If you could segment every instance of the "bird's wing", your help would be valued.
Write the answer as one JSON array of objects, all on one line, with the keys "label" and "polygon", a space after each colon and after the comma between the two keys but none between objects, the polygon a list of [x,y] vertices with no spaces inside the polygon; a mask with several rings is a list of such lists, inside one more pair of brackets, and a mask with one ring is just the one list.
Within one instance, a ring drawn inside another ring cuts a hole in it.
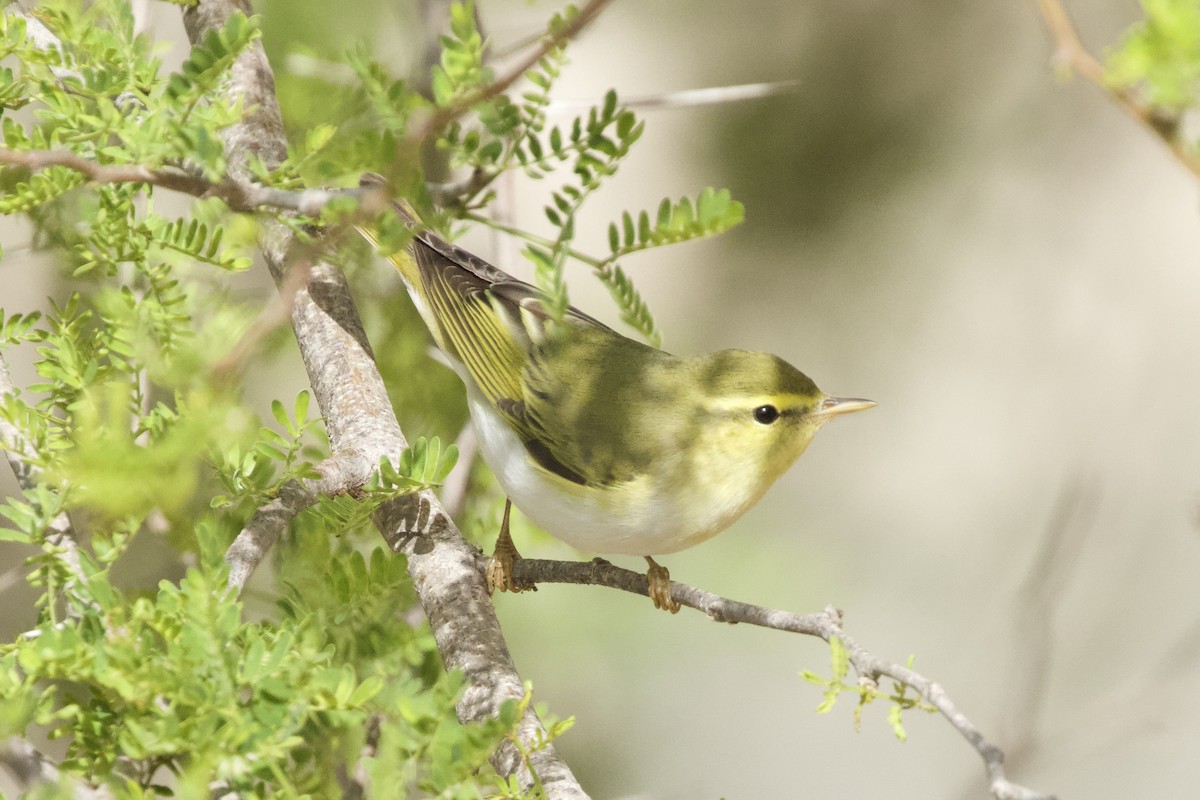
[{"label": "bird's wing", "polygon": [[[562,446],[556,437],[549,440],[529,409],[542,403],[538,394],[531,396],[526,380],[535,352],[541,352],[548,340],[574,339],[577,332],[594,333],[617,339],[623,338],[596,320],[573,307],[567,309],[559,325],[546,310],[543,293],[536,287],[518,280],[471,253],[445,241],[426,230],[418,230],[408,248],[412,262],[397,265],[410,284],[416,284],[418,293],[431,312],[425,316],[441,349],[462,364],[487,401],[506,418],[524,442],[534,462],[556,474],[581,483],[585,465],[576,464],[569,447]],[[571,378],[555,374],[552,379],[567,381]]]},{"label": "bird's wing", "polygon": [[[541,291],[420,227],[410,211],[397,203],[395,211],[415,232],[407,250],[391,257],[411,290],[427,308],[421,311],[439,347],[462,364],[487,401],[507,419],[524,443],[531,459],[543,469],[578,484],[603,484],[622,481],[633,473],[633,466],[611,453],[635,450],[627,426],[617,425],[604,404],[625,394],[620,377],[623,369],[621,347],[643,348],[574,307],[569,307],[558,325],[546,310]],[[362,231],[373,240],[371,231]]]},{"label": "bird's wing", "polygon": [[571,330],[567,335],[547,338],[533,347],[523,372],[524,424],[537,443],[526,447],[535,461],[547,470],[577,483],[595,486],[611,486],[635,480],[660,459],[672,459],[686,415],[672,413],[672,399],[679,391],[671,384],[678,374],[669,366],[674,357],[605,329],[589,327]]}]

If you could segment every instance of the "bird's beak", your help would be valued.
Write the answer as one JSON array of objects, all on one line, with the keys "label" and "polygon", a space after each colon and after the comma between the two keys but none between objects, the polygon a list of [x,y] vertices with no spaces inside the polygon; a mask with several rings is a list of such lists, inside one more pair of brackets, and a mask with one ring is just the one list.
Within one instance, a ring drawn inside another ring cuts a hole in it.
[{"label": "bird's beak", "polygon": [[827,418],[843,414],[860,411],[874,407],[878,404],[871,400],[855,398],[826,397],[813,413],[819,416]]}]

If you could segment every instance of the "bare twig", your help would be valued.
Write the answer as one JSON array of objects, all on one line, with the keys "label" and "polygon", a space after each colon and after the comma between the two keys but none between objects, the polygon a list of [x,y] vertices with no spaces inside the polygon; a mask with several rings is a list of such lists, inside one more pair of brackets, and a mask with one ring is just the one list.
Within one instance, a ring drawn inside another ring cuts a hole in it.
[{"label": "bare twig", "polygon": [[1013,647],[1013,662],[1008,674],[1013,675],[1006,724],[1012,741],[1009,745],[1010,760],[1025,755],[1037,741],[1037,723],[1044,701],[1052,654],[1054,612],[1075,568],[1080,562],[1078,555],[1095,519],[1096,495],[1091,481],[1075,480],[1064,487],[1052,510],[1041,540],[1041,545],[1016,594],[1017,600],[1013,613],[1015,638],[1021,644]]},{"label": "bare twig", "polygon": [[[653,110],[688,108],[709,105],[724,105],[795,92],[801,84],[797,79],[784,81],[752,83],[677,91],[631,98],[622,98],[622,105],[632,109]],[[549,116],[585,111],[595,105],[596,101],[564,101],[551,103],[546,110]]]},{"label": "bare twig", "polygon": [[306,260],[293,264],[278,289],[278,294],[259,314],[227,354],[213,365],[212,370],[216,377],[228,376],[238,372],[256,351],[264,338],[290,320],[296,296],[309,281],[312,264]]},{"label": "bare twig", "polygon": [[1189,144],[1180,136],[1178,115],[1145,101],[1133,90],[1111,84],[1106,78],[1103,65],[1086,49],[1060,0],[1037,0],[1038,7],[1057,46],[1054,62],[1078,74],[1102,90],[1123,110],[1132,118],[1149,129],[1163,142],[1178,161],[1193,174],[1200,178],[1200,158]]},{"label": "bare twig", "polygon": [[[777,630],[819,637],[826,641],[837,638],[845,645],[851,663],[860,677],[871,682],[887,677],[914,689],[940,712],[982,758],[989,776],[989,787],[996,800],[1052,800],[1052,796],[1009,782],[1003,767],[1004,753],[984,735],[955,705],[941,686],[907,667],[877,658],[855,642],[843,629],[841,611],[830,607],[819,613],[799,614],[755,605],[725,598],[704,590],[676,582],[671,582],[671,598],[680,604],[702,612],[717,622],[750,624]],[[601,559],[590,562],[570,562],[529,559],[521,559],[514,563],[514,576],[519,584],[533,584],[545,582],[598,585],[647,596],[649,591],[646,575],[621,568]],[[485,569],[486,558],[480,553],[476,569]]]}]

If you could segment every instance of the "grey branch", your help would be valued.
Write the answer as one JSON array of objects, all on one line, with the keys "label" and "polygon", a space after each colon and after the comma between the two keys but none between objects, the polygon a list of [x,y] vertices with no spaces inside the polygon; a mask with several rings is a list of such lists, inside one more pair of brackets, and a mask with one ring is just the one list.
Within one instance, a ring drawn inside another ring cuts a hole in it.
[{"label": "grey branch", "polygon": [[[873,683],[884,677],[890,678],[915,690],[939,711],[983,759],[989,778],[989,787],[996,800],[1054,800],[1052,796],[1010,782],[1005,775],[1003,751],[989,740],[955,705],[941,686],[907,667],[878,658],[856,643],[843,629],[841,611],[831,607],[817,613],[802,614],[769,608],[729,599],[701,589],[676,582],[671,582],[671,597],[682,605],[698,610],[717,622],[750,624],[773,629],[818,637],[826,641],[837,638],[845,645],[852,665],[860,677]],[[618,567],[602,559],[585,562],[568,562],[520,558],[514,565],[514,576],[519,584],[562,583],[605,586],[649,597],[646,575]],[[480,554],[477,558],[476,569],[485,569],[486,559]]]},{"label": "grey branch", "polygon": [[[801,83],[797,80],[776,81],[701,88],[623,99],[622,105],[631,109],[654,110],[688,108],[709,105],[724,105],[795,92]],[[595,100],[552,102],[547,109],[547,114],[551,116],[586,111],[597,104]]]},{"label": "grey branch", "polygon": [[[377,524],[388,543],[407,554],[409,572],[447,668],[463,670],[470,684],[457,710],[465,723],[495,715],[505,700],[522,696],[524,684],[514,668],[481,574],[475,567],[476,553],[441,509],[432,493],[426,492],[388,503],[377,513]],[[314,262],[308,284],[296,294],[290,317],[315,396],[325,420],[333,456],[339,463],[374,465],[384,456],[397,458],[405,445],[343,274],[331,264]],[[248,157],[255,153],[269,168],[283,162],[287,146],[273,86],[273,76],[261,44],[255,43],[238,58],[231,71],[229,90],[251,113],[224,132],[231,181],[249,182]],[[587,796],[552,746],[534,749],[546,731],[531,709],[521,718],[517,734],[530,756],[527,763],[510,742],[499,748],[491,760],[500,775],[517,775],[525,788],[535,786],[534,769],[549,798],[583,798]],[[251,13],[243,0],[204,0],[182,12],[188,36],[195,43],[236,12]],[[285,283],[295,243],[291,231],[281,223],[264,220],[260,245],[276,285]],[[279,508],[280,518],[291,509]]]},{"label": "grey branch", "polygon": [[[6,769],[17,784],[22,796],[30,794],[35,787],[55,786],[60,783],[61,773],[45,756],[25,740],[14,737],[0,744],[0,766]],[[72,782],[72,797],[76,800],[107,800],[114,795],[105,787],[93,787],[81,782]]]},{"label": "grey branch", "polygon": [[358,196],[358,190],[308,189],[293,191],[264,186],[250,181],[227,178],[219,182],[213,182],[201,176],[178,167],[166,166],[155,168],[139,165],[102,164],[66,150],[16,150],[0,147],[0,163],[25,167],[33,171],[59,166],[79,172],[95,183],[140,183],[164,188],[200,198],[215,197],[222,199],[232,210],[241,212],[270,211],[289,212],[316,217],[333,200],[347,195]]}]

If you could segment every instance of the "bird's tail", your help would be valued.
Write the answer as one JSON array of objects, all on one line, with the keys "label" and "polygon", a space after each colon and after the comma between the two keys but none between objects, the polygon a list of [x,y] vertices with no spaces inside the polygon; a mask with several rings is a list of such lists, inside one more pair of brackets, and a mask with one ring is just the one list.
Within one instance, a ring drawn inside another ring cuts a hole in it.
[{"label": "bird's tail", "polygon": [[[412,243],[408,246],[388,256],[390,260],[398,270],[410,293],[418,296],[423,300],[424,290],[422,278],[412,252]],[[390,203],[393,213],[407,226],[416,233],[422,226],[412,208],[402,200],[393,199]],[[360,179],[360,188],[386,188],[386,181],[382,176],[374,173],[364,173]],[[373,228],[362,225],[356,225],[356,230],[374,246],[378,247],[380,243],[377,232]]]},{"label": "bird's tail", "polygon": [[[404,201],[392,199],[391,210],[415,234],[406,246],[387,256],[399,273],[416,308],[439,348],[445,351],[447,343],[444,338],[441,324],[429,298],[426,280],[416,260],[414,248],[423,246],[420,236],[423,227],[412,208]],[[384,188],[386,184],[384,177],[371,173],[365,173],[360,180],[360,188]],[[373,227],[358,224],[355,228],[377,249],[380,244],[378,233]]]}]

